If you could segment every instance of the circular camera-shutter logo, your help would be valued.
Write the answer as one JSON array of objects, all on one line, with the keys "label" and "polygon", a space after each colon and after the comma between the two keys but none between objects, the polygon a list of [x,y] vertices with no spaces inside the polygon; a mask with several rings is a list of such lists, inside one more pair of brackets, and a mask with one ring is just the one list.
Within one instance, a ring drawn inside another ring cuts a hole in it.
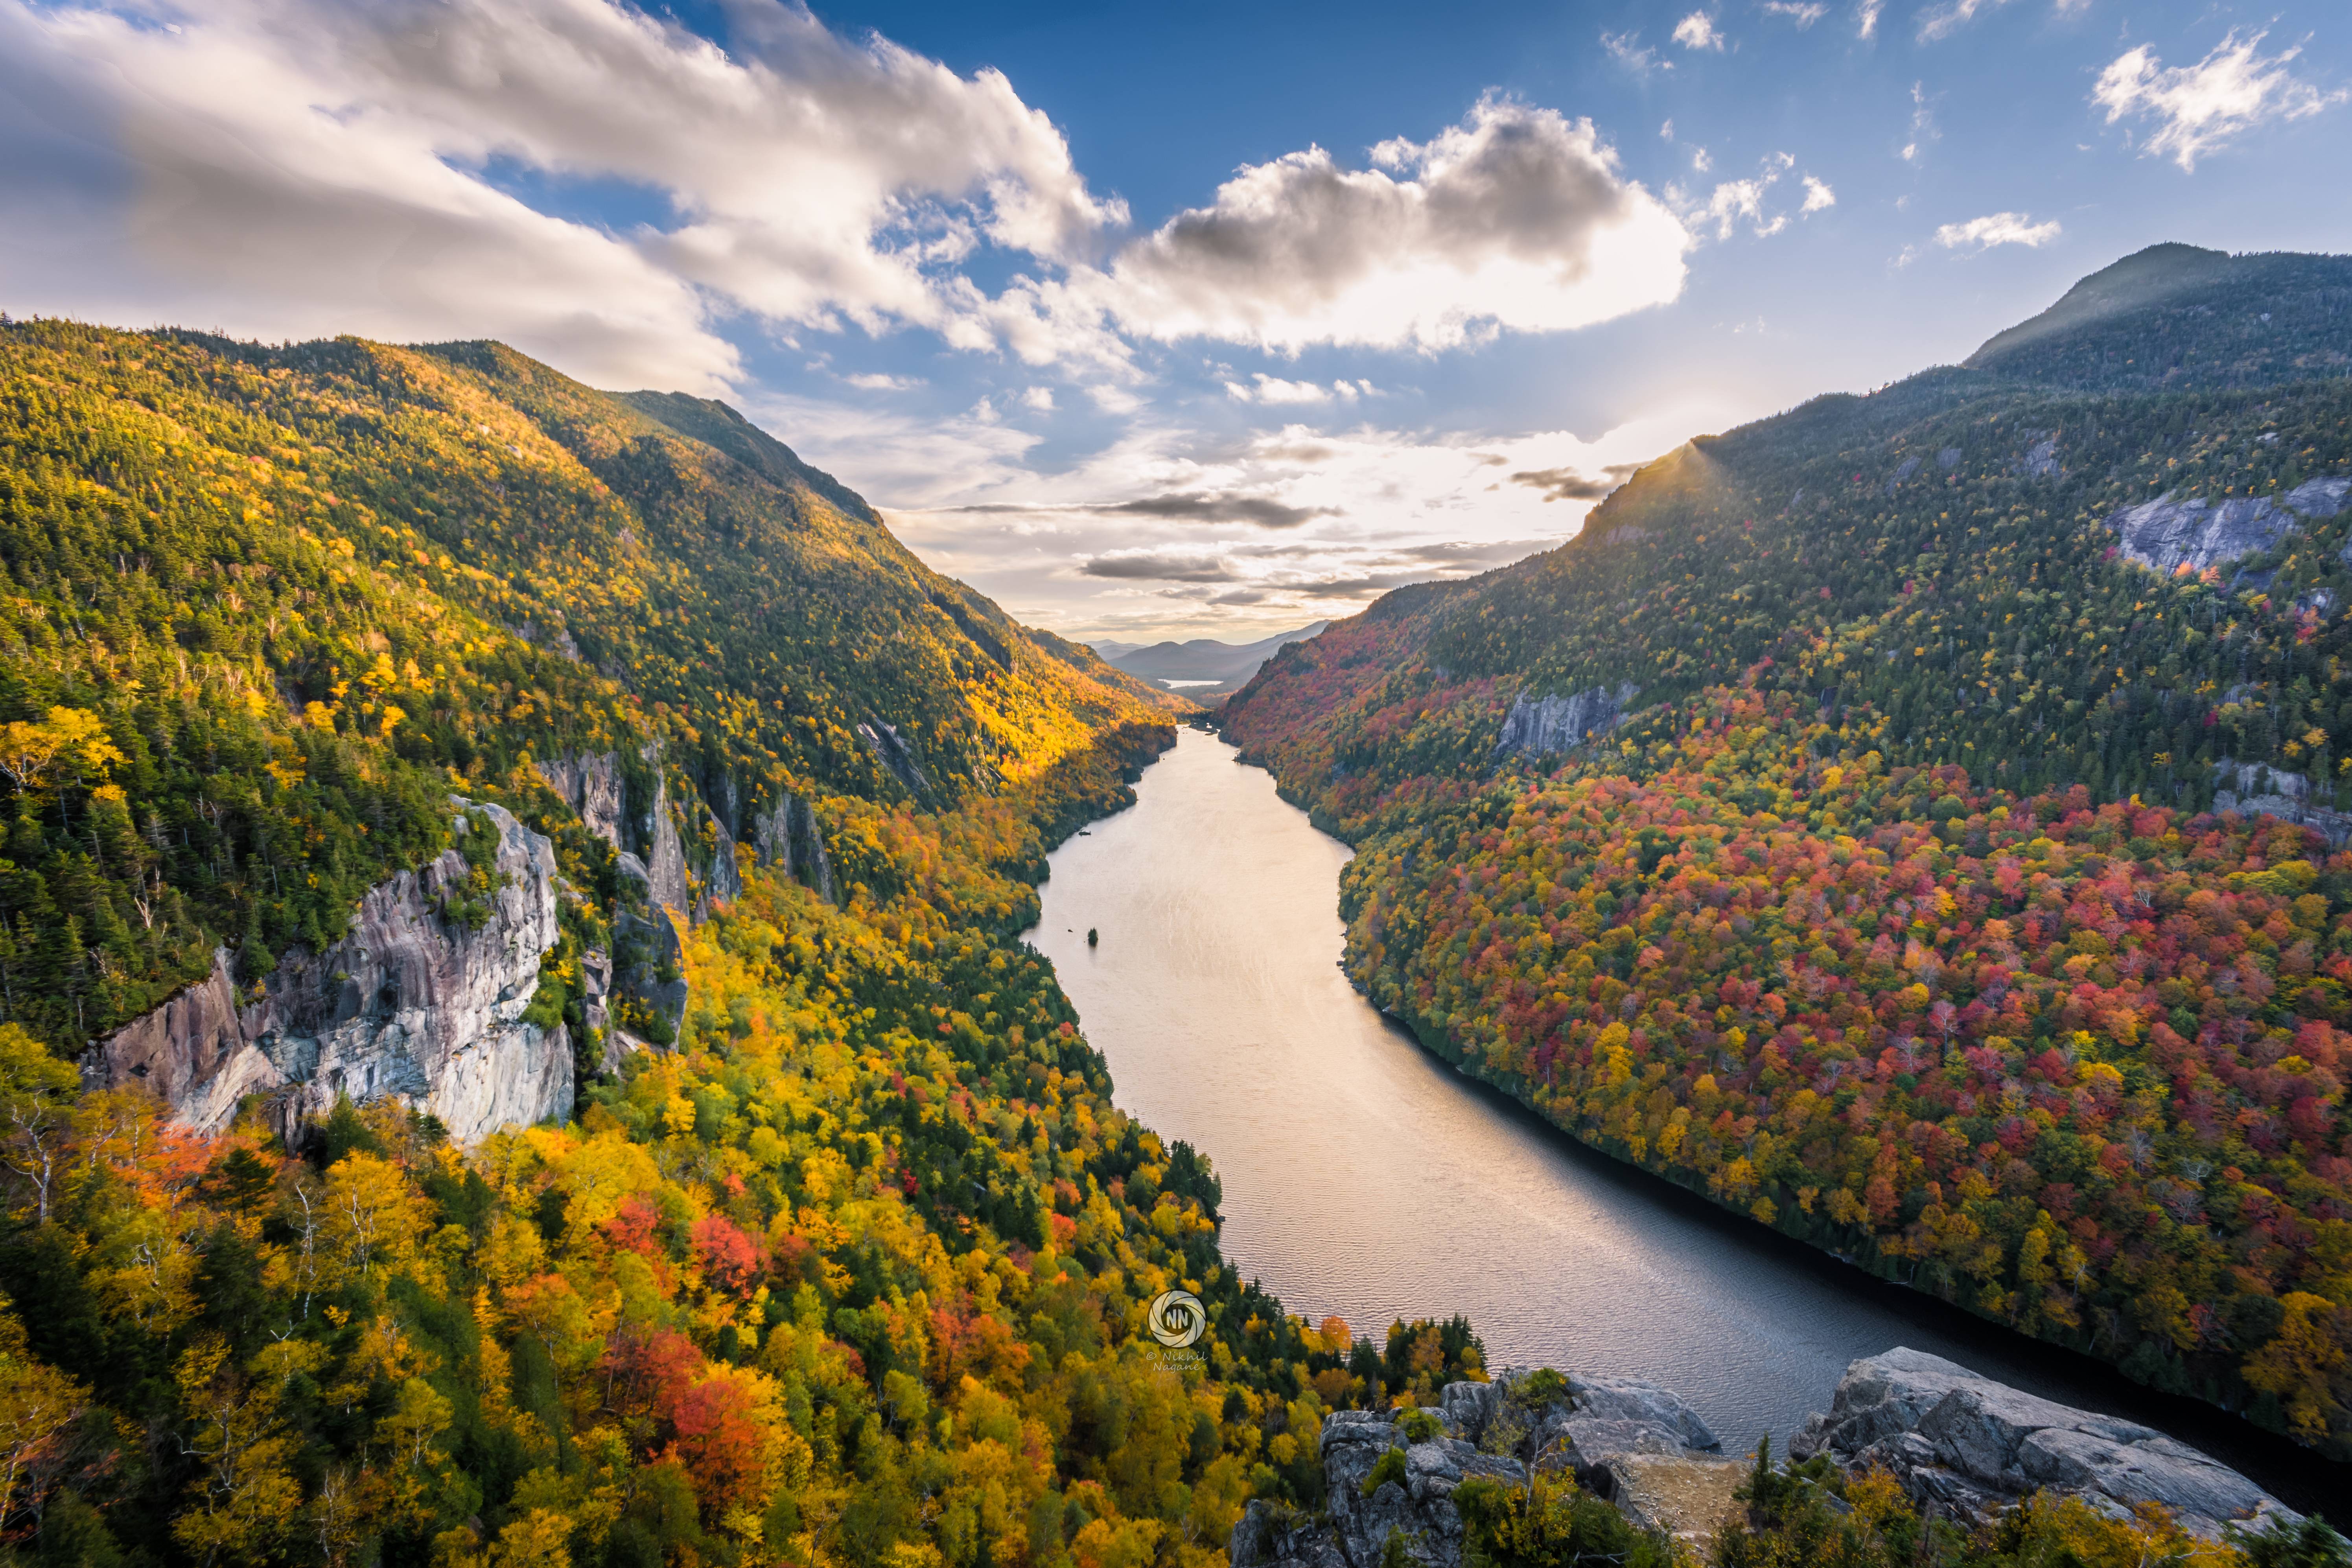
[{"label": "circular camera-shutter logo", "polygon": [[1192,1345],[1205,1331],[1205,1313],[1200,1300],[1190,1292],[1179,1289],[1163,1292],[1150,1303],[1148,1319],[1149,1332],[1161,1344],[1171,1349],[1181,1349]]}]

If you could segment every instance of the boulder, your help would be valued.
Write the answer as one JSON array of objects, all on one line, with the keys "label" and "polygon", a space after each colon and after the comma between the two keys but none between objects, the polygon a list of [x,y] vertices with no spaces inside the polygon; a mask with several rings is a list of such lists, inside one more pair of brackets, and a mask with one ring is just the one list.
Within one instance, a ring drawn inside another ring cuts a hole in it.
[{"label": "boulder", "polygon": [[1796,1459],[1826,1452],[1845,1468],[1882,1468],[1892,1473],[1922,1510],[1969,1522],[1985,1522],[2029,1494],[2045,1489],[2074,1496],[2120,1516],[2146,1503],[2162,1504],[2193,1534],[2220,1540],[2225,1524],[2293,1514],[2246,1478],[2150,1427],[2061,1405],[1982,1377],[1950,1361],[1906,1347],[1852,1363],[1840,1383],[1830,1411],[1810,1418],[1790,1447]]}]

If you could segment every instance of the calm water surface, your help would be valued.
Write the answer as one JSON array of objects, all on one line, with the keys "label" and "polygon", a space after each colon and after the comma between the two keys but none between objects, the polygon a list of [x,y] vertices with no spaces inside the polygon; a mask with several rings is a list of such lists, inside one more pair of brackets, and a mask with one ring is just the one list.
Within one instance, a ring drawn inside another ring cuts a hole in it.
[{"label": "calm water surface", "polygon": [[1392,1319],[1468,1313],[1496,1365],[1538,1364],[1649,1378],[1688,1397],[1734,1451],[1769,1432],[1780,1447],[1807,1414],[1825,1407],[1847,1363],[1902,1343],[1946,1356],[2008,1384],[2158,1425],[2231,1462],[2305,1507],[2327,1468],[2203,1406],[2153,1396],[2086,1360],[2030,1344],[1780,1238],[1590,1151],[1429,1055],[1362,1000],[1341,974],[1336,877],[1350,852],[1276,796],[1271,778],[1212,735],[1183,729],[1178,746],[1143,774],[1137,805],[1055,851],[1033,944],[1052,959],[1093,1043],[1109,1060],[1118,1102],[1166,1137],[1185,1139],[1212,1158],[1223,1182],[1226,1253],[1298,1314],[1340,1316],[1375,1335]]}]

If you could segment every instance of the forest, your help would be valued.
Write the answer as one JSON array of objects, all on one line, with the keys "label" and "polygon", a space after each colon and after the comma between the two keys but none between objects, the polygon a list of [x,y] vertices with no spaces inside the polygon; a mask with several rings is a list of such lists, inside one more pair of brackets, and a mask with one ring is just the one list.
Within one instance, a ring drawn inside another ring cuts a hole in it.
[{"label": "forest", "polygon": [[[1051,846],[1125,803],[1180,707],[921,566],[857,498],[718,404],[593,392],[496,345],[257,344],[36,321],[0,331],[0,1563],[972,1568],[1219,1568],[1244,1506],[1321,1507],[1320,1424],[1335,1409],[1428,1405],[1449,1381],[1487,1378],[1485,1347],[1463,1318],[1308,1322],[1240,1275],[1220,1249],[1222,1189],[1206,1156],[1129,1118],[1047,964],[1022,942]],[[472,931],[496,891],[482,812],[495,804],[552,841],[561,910],[525,1017],[572,1038],[577,1095],[550,1120],[458,1147],[436,1118],[385,1096],[288,1127],[257,1094],[215,1131],[180,1124],[150,1087],[85,1080],[84,1051],[227,960],[242,996],[345,936],[365,891],[456,848],[464,876],[429,918]],[[2167,1521],[2040,1504],[1984,1532],[1927,1521],[1874,1480],[1774,1465],[1760,1454],[1742,1518],[1704,1547],[1643,1533],[1566,1474],[1520,1494],[1465,1495],[1465,1560],[1483,1566],[1841,1561],[1941,1568],[2316,1568],[2342,1561],[2332,1535],[2192,1541]],[[2158,834],[2159,869],[2131,870],[2073,806],[2051,816],[2033,877],[2101,876],[2101,899],[2168,898],[2178,875],[2252,877],[2158,976],[2113,944],[2083,982],[2121,1010],[2147,985],[2250,973],[2238,954],[2301,953],[2294,1000],[2315,1008],[2292,1066],[2258,1032],[2214,1050],[2186,1018],[2207,991],[2165,999],[2252,1194],[2299,1155],[2305,1087],[2336,1071],[2333,862],[2302,867],[2240,827]],[[587,960],[665,916],[622,871],[666,798],[678,816],[695,918],[676,911],[675,1027],[616,994],[614,1015],[656,1036],[616,1065],[586,1001]],[[2037,1057],[2033,1110],[2100,1139],[2066,1219],[2103,1214],[2107,1152],[2140,1134],[2146,1077],[2059,1085]],[[1885,861],[2013,849],[1989,797],[1954,776]],[[1736,700],[1751,757],[1803,731],[1769,806],[1823,789],[1819,740],[1773,691]],[[611,837],[591,830],[540,764],[610,752],[632,806]],[[754,816],[790,799],[810,816],[832,872],[773,866],[741,841]],[[1147,1331],[1152,1301],[1175,1288],[1200,1299],[1207,1332],[1179,1356]],[[1656,1070],[1673,1029],[1635,1007],[1597,1059]],[[2340,1257],[2274,1206],[2277,1280]],[[1828,1090],[1891,1118],[1917,1086],[1859,1072]],[[2008,1223],[1939,1145],[1956,1226]],[[1714,1090],[1735,1127],[1783,1089],[1739,1079],[1726,1058]],[[1550,843],[1634,809],[1615,794],[1559,805]],[[1612,899],[1681,874],[1654,834]],[[1800,1016],[1783,1073],[1829,1074],[1818,1027]],[[1426,810],[1491,809],[1467,776],[1427,783]],[[1856,795],[1906,812],[1920,792],[1855,764]],[[1517,1005],[1477,1047],[1517,1064],[1531,1035]],[[2020,974],[2055,941],[2032,916],[2013,922]],[[1575,1052],[1550,1049],[1546,1092],[1583,1094]],[[1794,867],[1797,849],[1758,825],[1738,853]],[[2276,1115],[2239,1131],[2229,1098],[2252,1080]],[[1990,1061],[1918,1107],[1986,1094]],[[1372,880],[1349,889],[1359,928],[1384,920]],[[1711,1121],[1683,1135],[1693,1160],[1732,1137]],[[2248,982],[2207,986],[2234,1027]],[[2017,978],[2015,1005],[2074,1005]],[[1628,764],[1591,789],[1649,788]],[[1667,724],[1700,748],[1691,703]]]},{"label": "forest", "polygon": [[[2343,1111],[2352,980],[2347,541],[2352,398],[2341,334],[2352,313],[2352,264],[2335,258],[2236,258],[2170,246],[2120,263],[1971,358],[1862,397],[1834,396],[1676,450],[1605,500],[1567,545],[1468,583],[1404,589],[1273,660],[1223,711],[1224,732],[1359,855],[1343,875],[1349,973],[1434,1049],[1596,1146],[1888,1277],[2352,1459],[2352,1167]],[[2192,516],[2265,519],[2264,531],[2153,566],[2126,551],[2121,514],[2167,497]],[[1558,751],[1505,742],[1543,700],[1588,719]]]}]

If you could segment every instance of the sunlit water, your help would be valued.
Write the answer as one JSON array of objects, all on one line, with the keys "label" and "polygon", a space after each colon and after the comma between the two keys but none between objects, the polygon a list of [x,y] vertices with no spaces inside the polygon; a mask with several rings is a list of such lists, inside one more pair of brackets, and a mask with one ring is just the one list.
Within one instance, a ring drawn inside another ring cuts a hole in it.
[{"label": "sunlit water", "polygon": [[2294,1454],[2205,1407],[2149,1395],[2091,1363],[2016,1339],[1816,1254],[1594,1153],[1434,1058],[1363,1001],[1341,973],[1336,877],[1350,852],[1276,796],[1271,778],[1213,736],[1188,729],[1138,784],[1139,804],[1055,851],[1033,943],[1052,959],[1093,1043],[1109,1060],[1118,1102],[1169,1139],[1185,1139],[1212,1158],[1223,1184],[1224,1250],[1297,1313],[1339,1316],[1376,1335],[1393,1319],[1468,1313],[1495,1365],[1537,1364],[1648,1378],[1681,1392],[1736,1452],[1769,1432],[1780,1448],[1809,1412],[1825,1407],[1849,1361],[1905,1343],[2053,1397],[2153,1422],[2248,1470],[2294,1500],[2317,1475]]}]

